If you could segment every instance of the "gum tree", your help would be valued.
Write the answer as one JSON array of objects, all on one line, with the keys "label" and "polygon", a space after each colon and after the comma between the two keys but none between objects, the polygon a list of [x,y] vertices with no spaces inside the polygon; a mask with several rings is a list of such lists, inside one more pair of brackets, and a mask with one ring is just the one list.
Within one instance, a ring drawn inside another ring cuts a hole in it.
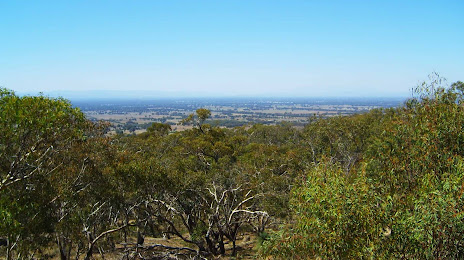
[{"label": "gum tree", "polygon": [[55,197],[54,188],[50,182],[50,176],[59,172],[67,160],[64,156],[74,144],[84,141],[86,137],[86,130],[92,125],[77,108],[73,108],[69,102],[63,99],[54,99],[43,96],[18,96],[13,92],[6,89],[0,89],[0,215],[3,220],[0,225],[0,235],[7,238],[7,258],[11,257],[12,251],[25,254],[45,243],[50,237],[45,235],[53,230],[53,224],[56,220],[51,203]]}]

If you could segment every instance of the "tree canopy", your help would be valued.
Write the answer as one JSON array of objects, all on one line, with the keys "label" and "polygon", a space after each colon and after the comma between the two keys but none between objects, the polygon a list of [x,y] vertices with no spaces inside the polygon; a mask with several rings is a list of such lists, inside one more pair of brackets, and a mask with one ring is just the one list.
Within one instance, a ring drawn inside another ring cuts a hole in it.
[{"label": "tree canopy", "polygon": [[[106,134],[107,123],[89,121],[82,112],[66,100],[40,96],[18,96],[12,91],[0,88],[0,242],[7,245],[0,255],[10,259],[59,257],[63,259],[92,259],[96,255],[115,254],[124,259],[182,257],[211,258],[228,255],[240,257],[242,251],[239,242],[243,234],[254,234],[259,258],[355,258],[388,259],[395,258],[454,259],[463,257],[464,117],[464,83],[456,82],[447,87],[443,79],[435,77],[415,88],[413,97],[397,108],[375,109],[363,114],[325,118],[311,117],[302,130],[287,123],[269,126],[257,124],[232,128],[222,128],[207,123],[211,113],[208,109],[199,109],[181,122],[192,125],[191,129],[174,133],[168,124],[154,123],[142,134],[130,136]],[[162,243],[148,243],[148,237],[164,239]]]}]

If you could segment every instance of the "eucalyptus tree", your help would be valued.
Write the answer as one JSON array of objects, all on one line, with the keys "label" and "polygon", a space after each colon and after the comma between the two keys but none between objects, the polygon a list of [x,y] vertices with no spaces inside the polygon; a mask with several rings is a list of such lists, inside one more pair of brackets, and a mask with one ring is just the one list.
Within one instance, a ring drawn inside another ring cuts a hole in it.
[{"label": "eucalyptus tree", "polygon": [[381,199],[379,214],[384,216],[383,225],[391,231],[391,235],[382,247],[387,255],[394,258],[409,257],[416,258],[455,259],[463,257],[464,226],[462,224],[464,199],[462,189],[464,185],[464,159],[464,117],[462,83],[457,82],[447,88],[443,79],[436,75],[413,90],[415,95],[405,106],[399,109],[393,118],[393,123],[388,125],[369,150],[370,160],[366,171],[376,193]]},{"label": "eucalyptus tree", "polygon": [[48,234],[52,232],[53,226],[56,221],[52,203],[55,198],[55,193],[50,181],[51,176],[57,174],[67,162],[66,154],[73,145],[87,139],[86,132],[92,125],[77,108],[73,108],[69,102],[63,99],[54,99],[43,96],[17,96],[14,92],[0,88],[0,214],[3,220],[0,225],[0,235],[7,237],[7,258],[11,257],[13,249],[18,255],[31,252],[48,242],[49,238]]},{"label": "eucalyptus tree", "polygon": [[[137,209],[138,219],[143,221],[140,226],[149,229],[142,231],[178,237],[190,246],[176,249],[197,255],[226,255],[225,246],[226,240],[232,241],[232,254],[236,254],[236,241],[240,229],[258,223],[260,219],[263,227],[268,213],[260,210],[255,201],[262,195],[256,187],[243,176],[248,173],[235,170],[234,164],[239,154],[235,153],[243,143],[238,141],[234,133],[228,130],[206,124],[206,120],[210,115],[210,110],[200,109],[195,113],[186,118],[183,123],[194,124],[192,129],[167,135],[149,134],[125,139],[121,145],[127,148],[133,159],[130,163],[121,168],[121,175],[130,175],[139,180],[136,190],[141,206]],[[154,248],[174,248],[168,245],[158,244],[154,245],[139,246],[137,250],[142,252]],[[127,185],[132,185],[130,180]]]},{"label": "eucalyptus tree", "polygon": [[122,163],[120,154],[115,150],[111,139],[104,136],[107,125],[100,123],[94,123],[86,119],[84,114],[77,108],[72,107],[70,102],[60,98],[56,99],[43,96],[18,96],[6,89],[0,89],[0,166],[0,236],[6,238],[7,244],[6,258],[24,258],[29,257],[52,245],[53,240],[58,247],[61,259],[69,259],[72,253],[78,256],[83,253],[88,260],[98,246],[98,250],[104,247],[103,238],[115,232],[126,228],[129,224],[128,218],[122,218],[124,210],[134,208],[134,204],[130,205],[123,193],[119,193],[117,188],[123,180],[116,178],[116,168]]},{"label": "eucalyptus tree", "polygon": [[[273,256],[281,258],[349,258],[394,259],[461,259],[464,255],[463,246],[464,236],[463,215],[464,198],[463,194],[464,178],[464,130],[463,88],[461,82],[453,83],[448,89],[440,77],[434,77],[414,89],[415,96],[406,102],[403,107],[386,111],[382,117],[373,116],[376,126],[368,142],[359,146],[361,158],[347,173],[345,157],[331,143],[317,145],[320,155],[315,163],[316,167],[307,171],[305,177],[293,189],[290,204],[294,217],[293,222],[272,235],[272,239],[265,242],[262,251],[263,256]],[[347,146],[355,140],[348,135],[336,135],[342,127],[330,120],[321,123],[324,137],[347,148],[347,152],[357,152],[357,141]],[[372,113],[344,119],[365,123],[345,133],[356,133],[359,129],[372,127],[365,124],[372,119]]]}]

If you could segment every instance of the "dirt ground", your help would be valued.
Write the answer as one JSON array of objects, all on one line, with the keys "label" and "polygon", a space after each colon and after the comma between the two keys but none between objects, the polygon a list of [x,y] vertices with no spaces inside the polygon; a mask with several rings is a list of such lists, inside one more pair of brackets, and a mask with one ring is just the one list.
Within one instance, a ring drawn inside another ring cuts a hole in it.
[{"label": "dirt ground", "polygon": [[[257,239],[256,235],[252,233],[244,233],[239,235],[236,243],[237,249],[237,255],[233,258],[231,257],[232,249],[232,243],[228,241],[225,242],[226,256],[210,256],[205,258],[209,259],[256,259],[255,255],[256,253],[256,248],[255,248]],[[148,247],[156,244],[160,244],[173,247],[189,247],[196,249],[188,244],[184,242],[178,237],[172,237],[169,239],[165,238],[161,238],[145,237],[144,247]],[[117,245],[116,252],[109,254],[105,254],[105,259],[122,259],[124,256],[125,247],[130,247],[134,248],[136,242],[133,238],[127,245],[121,244]],[[157,252],[167,253],[166,256],[170,255],[169,256],[175,259],[177,250],[158,249]],[[151,254],[145,252],[144,254],[142,249],[140,254],[146,257]],[[181,256],[176,256],[180,259],[188,259]],[[97,259],[102,259],[101,256],[95,255]],[[135,258],[138,259],[142,259],[141,257]],[[188,251],[183,251],[186,253]]]},{"label": "dirt ground", "polygon": [[[147,251],[141,248],[137,249],[138,253],[133,253],[136,246],[136,238],[129,238],[126,244],[124,243],[118,243],[115,250],[111,252],[104,252],[103,256],[96,250],[94,251],[93,258],[98,260],[113,259],[127,259],[126,256],[130,259],[191,259],[187,256],[177,255],[175,254],[179,252],[187,254],[189,252],[183,250],[181,251],[169,249],[151,249],[151,251]],[[231,257],[232,249],[232,243],[227,240],[225,242],[226,256],[207,256],[206,259],[213,259],[217,260],[226,259],[256,259],[256,248],[257,238],[254,233],[243,233],[238,236],[236,244],[237,248],[237,253],[235,257]],[[156,244],[160,244],[172,247],[189,247],[196,250],[196,248],[188,244],[177,237],[163,238],[145,237],[143,247],[147,248]],[[55,247],[48,250],[46,250],[47,259],[58,260],[60,259],[59,255]],[[164,257],[152,258],[153,252]],[[75,260],[75,254],[70,257]],[[81,259],[83,259],[84,255],[81,255]],[[37,258],[42,260],[42,257]],[[126,252],[132,252],[129,254]]]}]

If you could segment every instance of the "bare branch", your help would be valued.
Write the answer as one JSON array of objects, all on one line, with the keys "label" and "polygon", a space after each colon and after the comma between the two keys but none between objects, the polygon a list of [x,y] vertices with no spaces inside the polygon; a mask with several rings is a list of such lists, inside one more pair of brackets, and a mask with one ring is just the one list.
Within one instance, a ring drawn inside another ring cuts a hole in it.
[{"label": "bare branch", "polygon": [[137,247],[146,250],[148,250],[153,249],[159,247],[167,249],[176,250],[186,250],[195,253],[199,252],[198,251],[191,248],[185,247],[177,247],[169,246],[161,244],[154,244],[147,247],[145,247],[140,245]]},{"label": "bare branch", "polygon": [[125,228],[129,226],[135,226],[133,225],[128,223],[114,229],[108,230],[103,232],[99,235],[91,242],[92,246],[100,239],[106,235],[112,233],[116,232]]}]

